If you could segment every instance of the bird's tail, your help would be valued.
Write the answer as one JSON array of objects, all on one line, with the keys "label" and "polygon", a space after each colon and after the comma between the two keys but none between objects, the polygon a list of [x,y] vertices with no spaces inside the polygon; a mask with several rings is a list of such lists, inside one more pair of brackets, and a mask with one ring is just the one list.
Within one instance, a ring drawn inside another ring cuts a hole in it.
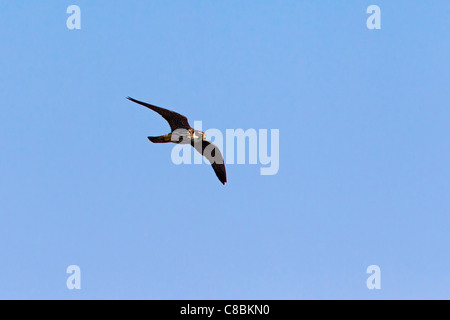
[{"label": "bird's tail", "polygon": [[171,134],[166,134],[166,135],[155,137],[151,137],[149,136],[148,138],[151,142],[156,143],[166,143],[171,142]]}]

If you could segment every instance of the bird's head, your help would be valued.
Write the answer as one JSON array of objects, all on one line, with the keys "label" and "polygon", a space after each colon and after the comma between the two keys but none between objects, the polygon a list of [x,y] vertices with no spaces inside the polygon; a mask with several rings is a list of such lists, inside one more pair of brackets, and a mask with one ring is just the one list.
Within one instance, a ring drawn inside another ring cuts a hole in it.
[{"label": "bird's head", "polygon": [[204,140],[206,138],[206,134],[203,132],[199,130],[194,130],[193,137],[195,139],[199,139]]}]

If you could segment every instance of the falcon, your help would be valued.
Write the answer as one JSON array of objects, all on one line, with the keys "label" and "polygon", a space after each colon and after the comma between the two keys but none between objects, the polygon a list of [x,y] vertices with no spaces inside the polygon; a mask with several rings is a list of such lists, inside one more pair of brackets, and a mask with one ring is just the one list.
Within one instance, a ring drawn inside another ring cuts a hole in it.
[{"label": "falcon", "polygon": [[131,101],[144,106],[154,111],[163,117],[168,123],[171,129],[170,133],[160,136],[149,136],[148,139],[154,143],[163,143],[190,144],[211,163],[213,169],[220,182],[225,185],[227,181],[224,160],[221,152],[217,146],[209,141],[205,140],[206,136],[204,132],[198,130],[194,130],[190,125],[186,116],[180,114],[170,110],[159,107],[128,97],[126,98]]}]

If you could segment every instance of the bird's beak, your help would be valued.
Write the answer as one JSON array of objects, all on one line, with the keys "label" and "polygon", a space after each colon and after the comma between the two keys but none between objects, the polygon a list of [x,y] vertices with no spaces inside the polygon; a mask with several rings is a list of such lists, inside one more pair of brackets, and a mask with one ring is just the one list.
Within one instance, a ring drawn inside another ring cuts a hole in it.
[{"label": "bird's beak", "polygon": [[202,133],[202,138],[205,139],[206,139],[206,134],[204,133]]}]

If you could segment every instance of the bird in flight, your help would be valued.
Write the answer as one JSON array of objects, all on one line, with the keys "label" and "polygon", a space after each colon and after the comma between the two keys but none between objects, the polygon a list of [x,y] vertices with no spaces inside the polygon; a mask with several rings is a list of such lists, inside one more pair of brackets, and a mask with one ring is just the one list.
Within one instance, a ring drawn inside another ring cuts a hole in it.
[{"label": "bird in flight", "polygon": [[217,146],[209,141],[205,140],[206,136],[204,132],[192,128],[188,122],[188,120],[184,115],[137,100],[127,96],[129,100],[144,106],[160,114],[169,124],[171,129],[170,133],[160,136],[152,137],[148,137],[149,140],[154,143],[168,143],[170,142],[178,144],[190,144],[201,154],[208,159],[212,166],[216,175],[223,185],[227,182],[224,160],[221,152]]}]

